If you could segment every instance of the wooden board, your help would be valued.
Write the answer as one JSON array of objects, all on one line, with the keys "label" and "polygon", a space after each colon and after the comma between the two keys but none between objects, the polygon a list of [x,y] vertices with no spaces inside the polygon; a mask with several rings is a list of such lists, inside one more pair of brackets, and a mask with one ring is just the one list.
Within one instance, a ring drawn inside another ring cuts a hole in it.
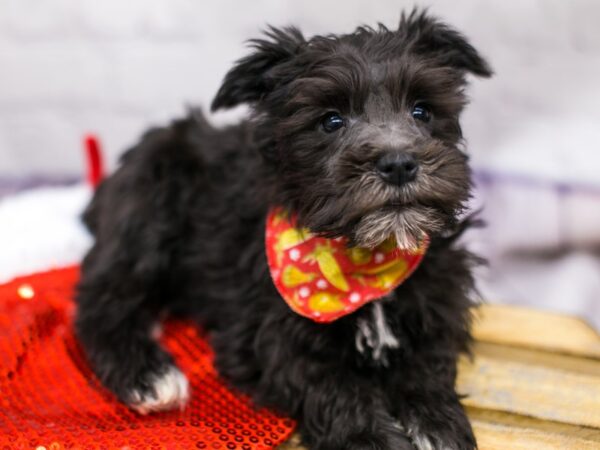
[{"label": "wooden board", "polygon": [[[476,339],[473,359],[461,358],[456,391],[467,396],[463,402],[473,425],[480,450],[510,450],[571,449],[575,450],[600,449],[600,335],[587,324],[577,318],[524,308],[499,305],[485,305],[477,309],[473,333]],[[290,441],[280,448],[287,450],[302,450],[295,435]]]}]

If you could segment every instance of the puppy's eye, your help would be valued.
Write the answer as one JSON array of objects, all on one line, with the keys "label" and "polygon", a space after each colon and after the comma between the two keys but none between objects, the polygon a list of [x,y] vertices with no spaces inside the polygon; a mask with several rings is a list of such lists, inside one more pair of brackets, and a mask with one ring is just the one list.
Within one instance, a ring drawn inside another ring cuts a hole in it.
[{"label": "puppy's eye", "polygon": [[417,103],[413,108],[412,113],[412,117],[417,120],[427,123],[431,120],[431,112],[429,108],[425,104],[421,103]]},{"label": "puppy's eye", "polygon": [[330,112],[325,115],[321,121],[321,124],[325,132],[330,133],[335,131],[339,129],[345,125],[345,121],[338,113],[334,112]]}]

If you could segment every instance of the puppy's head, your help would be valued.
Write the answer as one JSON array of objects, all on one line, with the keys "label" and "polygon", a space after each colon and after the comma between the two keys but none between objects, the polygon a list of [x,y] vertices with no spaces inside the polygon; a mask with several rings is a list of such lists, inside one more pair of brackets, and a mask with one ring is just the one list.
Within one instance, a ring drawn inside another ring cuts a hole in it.
[{"label": "puppy's head", "polygon": [[351,34],[336,36],[316,36],[307,41],[296,28],[270,29],[265,39],[251,41],[255,50],[228,73],[212,104],[213,110],[243,103],[251,103],[257,121],[256,136],[266,161],[274,168],[276,202],[296,214],[301,225],[325,236],[347,236],[353,245],[373,247],[392,235],[405,247],[414,246],[424,234],[434,235],[453,225],[469,195],[470,175],[466,155],[460,150],[461,136],[459,116],[466,102],[464,91],[466,73],[487,77],[492,74],[489,66],[462,35],[423,13],[413,11],[409,16],[402,15],[398,30],[360,28]]}]

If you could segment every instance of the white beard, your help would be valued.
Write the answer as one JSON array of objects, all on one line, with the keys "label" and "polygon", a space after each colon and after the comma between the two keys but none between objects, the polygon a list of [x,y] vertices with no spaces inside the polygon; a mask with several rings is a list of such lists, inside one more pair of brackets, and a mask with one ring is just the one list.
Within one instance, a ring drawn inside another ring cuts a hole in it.
[{"label": "white beard", "polygon": [[373,248],[382,243],[391,236],[394,236],[399,247],[409,250],[414,250],[418,248],[422,240],[431,232],[440,231],[443,225],[441,221],[435,217],[433,210],[426,208],[408,208],[397,211],[393,210],[386,210],[376,211],[365,216],[360,220],[355,230],[355,239],[357,246],[365,248]]}]

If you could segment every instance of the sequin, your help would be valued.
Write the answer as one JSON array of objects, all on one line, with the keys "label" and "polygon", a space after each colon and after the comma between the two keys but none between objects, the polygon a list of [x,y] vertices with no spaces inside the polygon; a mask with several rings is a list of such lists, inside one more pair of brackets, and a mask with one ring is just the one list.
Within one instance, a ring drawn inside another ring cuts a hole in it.
[{"label": "sequin", "polygon": [[30,284],[23,284],[18,287],[17,292],[19,297],[26,300],[32,299],[35,295],[35,292]]},{"label": "sequin", "polygon": [[23,277],[0,287],[0,449],[66,450],[71,449],[222,449],[273,449],[289,437],[296,424],[265,409],[256,410],[246,396],[228,389],[216,373],[212,363],[213,354],[202,332],[189,322],[170,322],[165,325],[161,342],[172,354],[191,384],[193,396],[185,410],[160,413],[142,417],[129,410],[104,389],[89,368],[72,330],[74,307],[72,300],[73,288],[78,278],[78,269],[74,267]]}]

